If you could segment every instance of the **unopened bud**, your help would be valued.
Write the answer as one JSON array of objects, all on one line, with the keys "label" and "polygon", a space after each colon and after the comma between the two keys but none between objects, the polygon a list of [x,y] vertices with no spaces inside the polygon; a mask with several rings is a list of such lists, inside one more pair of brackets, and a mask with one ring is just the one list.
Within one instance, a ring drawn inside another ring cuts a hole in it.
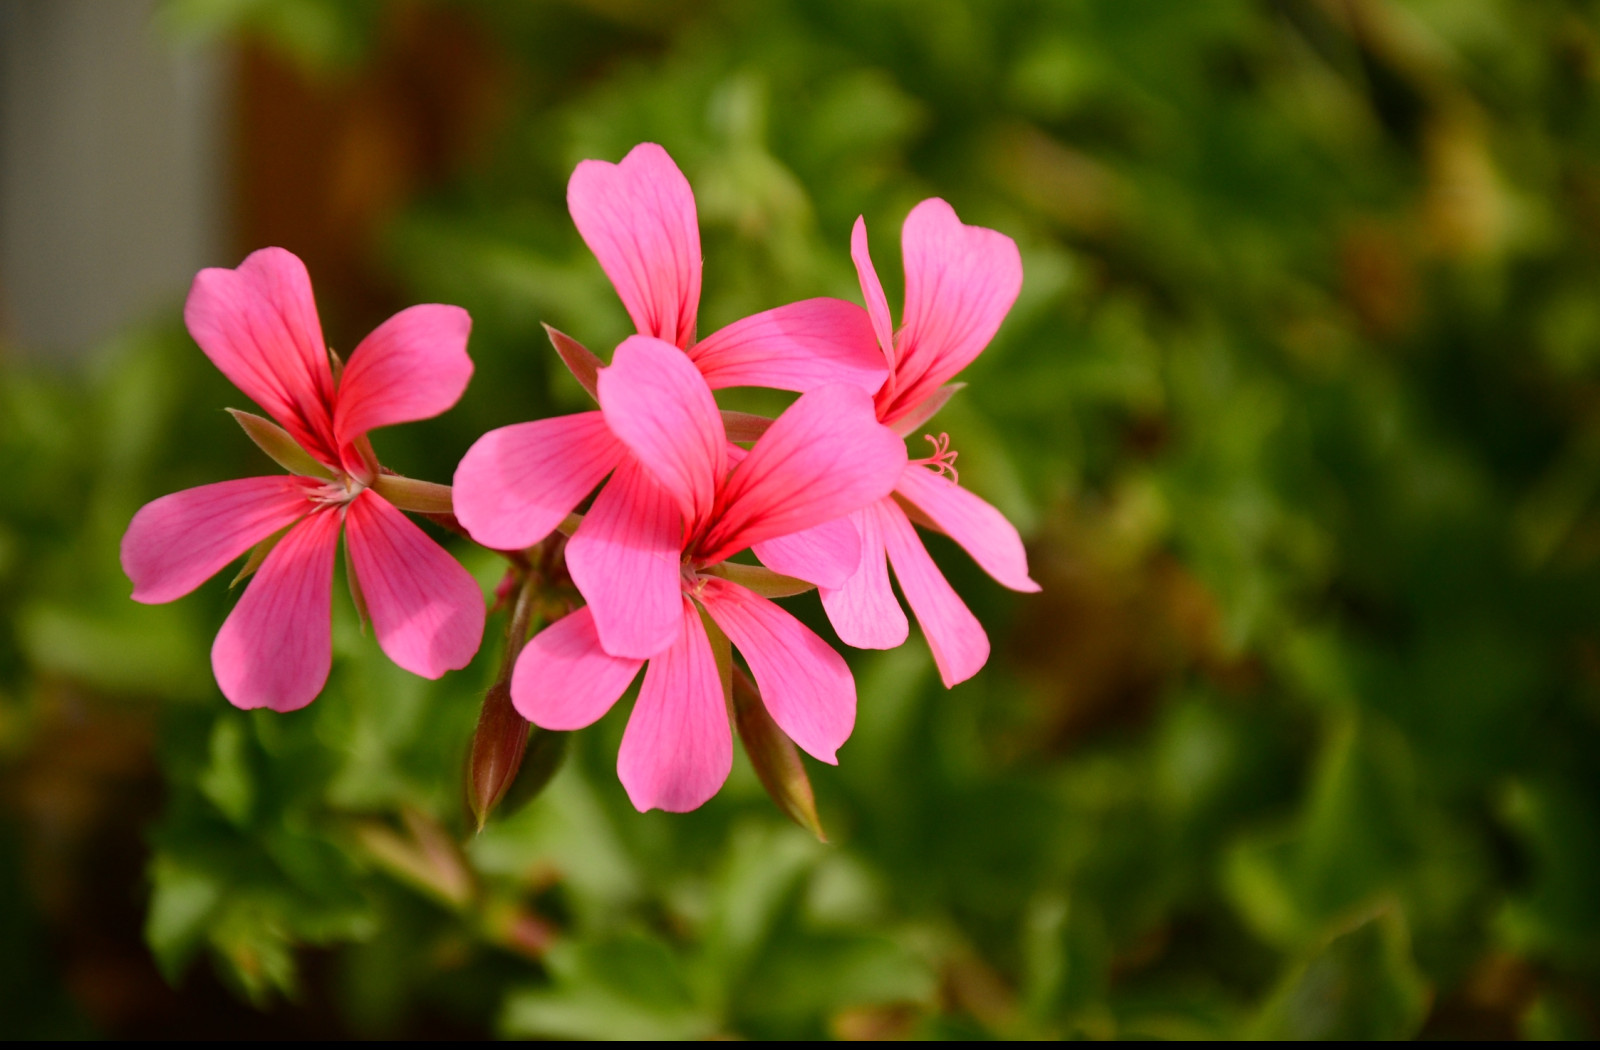
[{"label": "unopened bud", "polygon": [[468,804],[477,827],[481,830],[516,778],[528,744],[530,725],[515,709],[511,701],[509,680],[495,683],[486,696],[472,743],[466,782]]},{"label": "unopened bud", "polygon": [[732,690],[734,718],[737,731],[758,778],[779,808],[796,823],[824,842],[828,841],[816,810],[814,794],[795,745],[771,718],[754,683],[742,669],[734,667],[732,678]]}]

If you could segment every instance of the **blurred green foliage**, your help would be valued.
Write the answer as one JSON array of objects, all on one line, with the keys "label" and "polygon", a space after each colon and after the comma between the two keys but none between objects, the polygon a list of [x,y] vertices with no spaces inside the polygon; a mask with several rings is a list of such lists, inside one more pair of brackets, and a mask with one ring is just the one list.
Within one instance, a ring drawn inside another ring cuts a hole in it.
[{"label": "blurred green foliage", "polygon": [[[946,0],[431,4],[475,27],[504,70],[491,146],[384,223],[375,251],[412,300],[460,303],[474,315],[475,384],[446,418],[376,436],[386,463],[440,481],[487,428],[584,406],[541,335],[544,320],[601,349],[628,332],[626,316],[565,215],[563,185],[575,162],[662,142],[696,186],[707,259],[702,327],[818,293],[858,298],[846,247],[851,221],[864,213],[892,302],[898,302],[897,223],[928,194],[1020,242],[1027,284],[1006,326],[939,421],[961,452],[962,480],[1024,528],[1042,595],[1009,595],[938,539],[933,551],[995,638],[990,667],[955,691],[942,690],[919,639],[894,653],[854,653],[861,717],[837,769],[810,766],[832,845],[819,845],[776,812],[743,759],[719,798],[690,816],[633,813],[613,773],[627,703],[583,735],[543,796],[469,837],[459,783],[468,739],[497,652],[436,684],[397,671],[336,601],[334,677],[322,699],[293,717],[231,710],[210,683],[206,650],[229,602],[224,579],[169,607],[134,606],[116,560],[118,536],[138,505],[169,490],[266,469],[221,409],[243,403],[174,326],[127,337],[82,379],[0,371],[0,603],[0,756],[25,800],[75,710],[156,717],[165,806],[150,833],[148,944],[173,982],[207,965],[262,1008],[324,990],[348,1033],[399,1036],[427,1017],[512,1036],[1379,1037],[1600,1035],[1600,175],[1600,18],[1593,3],[1437,0],[1205,4]],[[173,0],[163,14],[175,31],[258,34],[316,78],[354,78],[384,48],[396,8],[327,0]],[[58,990],[26,966],[39,926],[17,893],[0,900],[0,1028],[11,1034],[76,1031]],[[2,863],[50,813],[0,839]],[[496,565],[460,551],[488,586]],[[791,603],[825,631],[814,597]]]}]

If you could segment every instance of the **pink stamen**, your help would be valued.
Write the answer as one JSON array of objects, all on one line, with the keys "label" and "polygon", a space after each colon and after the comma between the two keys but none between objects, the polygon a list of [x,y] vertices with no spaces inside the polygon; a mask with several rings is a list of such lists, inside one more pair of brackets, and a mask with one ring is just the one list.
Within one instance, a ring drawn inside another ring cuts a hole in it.
[{"label": "pink stamen", "polygon": [[911,461],[916,464],[928,467],[941,476],[947,475],[953,483],[959,484],[959,475],[954,463],[959,453],[950,449],[950,440],[948,434],[943,432],[936,438],[924,434],[925,439],[933,445],[934,451],[932,457]]}]

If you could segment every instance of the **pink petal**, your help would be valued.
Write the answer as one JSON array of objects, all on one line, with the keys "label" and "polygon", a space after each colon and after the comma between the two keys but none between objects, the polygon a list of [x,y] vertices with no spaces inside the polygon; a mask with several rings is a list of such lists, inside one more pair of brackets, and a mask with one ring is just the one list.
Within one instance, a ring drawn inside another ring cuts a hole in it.
[{"label": "pink petal", "polygon": [[613,436],[599,410],[497,428],[476,440],[455,471],[452,498],[456,517],[477,542],[491,548],[511,551],[528,547],[546,538],[627,454],[626,448]]},{"label": "pink petal", "polygon": [[701,252],[694,197],[687,181],[663,148],[651,142],[636,146],[618,165],[590,159],[579,163],[568,184],[568,206],[576,227],[615,287],[639,333],[657,337],[686,349],[693,343],[701,284]]},{"label": "pink petal", "polygon": [[991,645],[983,628],[950,586],[928,553],[903,511],[890,500],[877,507],[887,553],[903,592],[924,633],[944,684],[950,687],[970,677],[983,667],[988,657]]},{"label": "pink petal", "polygon": [[465,349],[472,321],[466,311],[456,306],[429,304],[413,306],[393,315],[361,341],[349,358],[339,383],[334,418],[335,436],[342,446],[379,427],[430,418],[450,409],[463,393],[474,369]]},{"label": "pink petal", "polygon": [[522,651],[512,674],[511,693],[514,705],[522,716],[542,728],[565,731],[585,728],[603,716],[628,687],[644,661],[610,656],[601,648],[589,607],[580,608],[538,633]]},{"label": "pink petal", "polygon": [[895,490],[919,509],[936,527],[961,545],[986,572],[1003,585],[1017,591],[1036,592],[1041,588],[1028,575],[1026,554],[1017,530],[997,509],[953,482],[920,465],[908,463]]},{"label": "pink petal", "polygon": [[599,371],[597,396],[609,427],[676,501],[690,530],[711,512],[717,486],[727,472],[727,442],[720,413],[707,383],[682,352],[662,341],[644,336],[631,336],[616,349],[612,365]]},{"label": "pink petal", "polygon": [[247,709],[266,707],[283,713],[309,705],[325,685],[331,666],[331,592],[334,557],[339,530],[339,514],[331,508],[315,511],[288,532],[267,557],[217,635],[211,652],[214,674],[223,694],[237,707]]},{"label": "pink petal", "polygon": [[863,217],[858,216],[852,231],[851,244],[851,253],[873,329],[882,354],[892,370],[896,362],[893,340],[893,323],[889,305],[880,280],[877,275],[869,252],[867,233]]},{"label": "pink petal", "polygon": [[614,656],[644,659],[659,653],[677,638],[681,587],[682,520],[672,499],[631,456],[623,461],[597,498],[566,548],[566,565],[575,585],[589,603],[603,648]]},{"label": "pink petal", "polygon": [[812,631],[771,601],[728,581],[712,577],[704,579],[697,597],[749,664],[767,709],[776,723],[800,748],[821,761],[837,764],[836,750],[847,740],[855,724],[856,692],[853,679],[843,658]]},{"label": "pink petal", "polygon": [[287,429],[306,450],[329,465],[338,465],[330,412],[334,394],[331,370],[308,277],[302,261],[282,248],[265,248],[251,254],[237,269],[207,268],[196,276],[185,306],[185,320],[192,337],[224,375]]},{"label": "pink petal", "polygon": [[733,471],[719,499],[717,519],[699,548],[703,564],[723,560],[750,544],[800,531],[848,514],[888,494],[906,461],[904,443],[874,419],[870,398],[855,387],[831,385],[805,393],[778,418]]},{"label": "pink petal", "polygon": [[705,629],[691,601],[681,598],[680,634],[674,644],[651,660],[623,737],[618,758],[618,774],[634,806],[641,812],[654,808],[683,813],[699,807],[719,790],[732,768],[732,742],[721,680]]},{"label": "pink petal", "polygon": [[872,326],[865,312],[853,303],[831,298],[816,298],[766,311],[727,325],[692,347],[688,354],[712,388],[756,386],[802,392],[831,383],[844,383],[874,394],[889,374],[881,351],[875,346]]},{"label": "pink petal", "polygon": [[459,563],[395,507],[368,489],[349,504],[346,514],[346,541],[351,570],[356,576],[381,649],[400,667],[429,679],[438,679],[445,671],[465,668],[478,650],[485,623],[485,599],[475,580]]},{"label": "pink petal", "polygon": [[892,421],[891,429],[900,437],[907,437],[913,434],[932,419],[954,395],[967,385],[964,381],[940,386],[902,414],[897,415]]},{"label": "pink petal", "polygon": [[891,649],[903,644],[908,636],[908,621],[890,584],[880,516],[881,502],[858,512],[849,519],[860,532],[861,554],[859,568],[841,587],[820,589],[820,597],[830,621],[841,640],[852,647],[866,649]]},{"label": "pink petal", "polygon": [[917,204],[907,218],[901,235],[907,288],[899,348],[900,356],[892,407],[883,414],[886,421],[911,409],[974,359],[992,339],[1020,291],[1022,280],[1021,258],[1014,241],[1000,232],[962,224],[949,204],[935,197]]},{"label": "pink petal", "polygon": [[862,549],[860,538],[849,517],[835,519],[811,528],[777,537],[754,544],[753,549],[764,565],[777,572],[816,584],[820,587],[839,587],[851,578],[860,562]]},{"label": "pink petal", "polygon": [[314,506],[307,497],[319,484],[311,479],[282,475],[232,480],[185,490],[154,500],[136,512],[121,542],[121,563],[134,586],[133,600],[152,604],[170,601],[188,593],[259,542],[308,513]]}]

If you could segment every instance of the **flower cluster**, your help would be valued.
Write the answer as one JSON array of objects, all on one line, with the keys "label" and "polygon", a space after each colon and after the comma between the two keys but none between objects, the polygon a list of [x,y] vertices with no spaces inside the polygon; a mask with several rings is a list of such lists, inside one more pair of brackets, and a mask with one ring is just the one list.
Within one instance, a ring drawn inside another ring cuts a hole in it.
[{"label": "flower cluster", "polygon": [[[948,203],[930,198],[912,210],[902,229],[906,303],[898,330],[868,251],[865,223],[858,218],[850,244],[866,307],[827,297],[777,307],[697,338],[702,259],[695,202],[688,182],[660,146],[641,144],[617,164],[585,160],[570,179],[567,202],[578,230],[616,289],[636,328],[604,365],[577,342],[552,330],[557,351],[598,404],[597,410],[508,426],[483,435],[463,457],[450,488],[401,477],[380,466],[366,435],[374,428],[432,417],[454,406],[470,379],[467,313],[445,305],[412,306],[378,327],[343,363],[325,346],[305,267],[284,249],[261,249],[234,270],[208,269],[197,277],[184,313],[190,332],[210,360],[272,419],[235,412],[248,434],[290,474],[207,484],[156,500],[138,511],[122,542],[122,560],[139,602],[170,602],[246,553],[249,584],[213,644],[212,664],[223,694],[237,706],[295,710],[315,699],[329,676],[333,559],[342,529],[352,596],[386,654],[403,668],[433,679],[472,660],[484,632],[485,600],[473,578],[402,511],[427,515],[510,559],[509,587],[536,588],[543,577],[530,566],[556,558],[585,603],[528,638],[528,622],[513,617],[502,680],[521,718],[547,730],[576,730],[597,721],[644,671],[619,752],[618,775],[637,809],[693,810],[717,792],[732,768],[731,712],[765,782],[794,747],[831,764],[853,729],[857,693],[849,668],[837,651],[772,600],[816,588],[839,639],[855,648],[892,648],[906,641],[909,623],[888,581],[891,565],[947,687],[974,675],[988,659],[988,637],[921,545],[913,521],[952,537],[1001,585],[1035,591],[1018,533],[996,509],[960,487],[948,438],[940,433],[928,458],[910,460],[905,445],[961,386],[950,382],[991,341],[1021,288],[1021,258],[1008,236],[961,223]],[[715,389],[763,386],[800,395],[776,420],[719,410]]]}]

